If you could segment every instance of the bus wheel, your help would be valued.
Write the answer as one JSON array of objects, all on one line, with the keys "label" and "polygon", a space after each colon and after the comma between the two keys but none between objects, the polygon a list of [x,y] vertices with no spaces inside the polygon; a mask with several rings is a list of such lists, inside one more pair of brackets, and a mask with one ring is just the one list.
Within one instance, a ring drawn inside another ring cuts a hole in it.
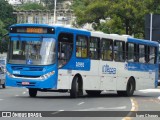
[{"label": "bus wheel", "polygon": [[118,95],[123,96],[132,96],[134,92],[135,88],[135,83],[133,79],[134,78],[130,78],[127,84],[126,91],[117,91]]},{"label": "bus wheel", "polygon": [[73,98],[77,98],[80,92],[80,88],[78,87],[80,87],[79,83],[80,85],[79,81],[79,77],[77,76],[75,76],[72,82],[72,86],[70,92],[70,97]]},{"label": "bus wheel", "polygon": [[134,92],[135,88],[135,83],[133,79],[131,78],[130,78],[127,84],[126,96],[132,96]]},{"label": "bus wheel", "polygon": [[37,93],[37,89],[35,89],[29,88],[29,96],[32,97],[36,97]]},{"label": "bus wheel", "polygon": [[86,90],[86,93],[91,96],[99,96],[101,93],[101,91],[97,90]]}]

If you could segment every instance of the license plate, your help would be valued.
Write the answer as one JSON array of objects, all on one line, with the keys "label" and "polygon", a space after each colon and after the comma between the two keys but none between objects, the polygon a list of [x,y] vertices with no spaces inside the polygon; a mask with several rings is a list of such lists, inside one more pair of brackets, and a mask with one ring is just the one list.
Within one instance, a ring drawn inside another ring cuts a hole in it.
[{"label": "license plate", "polygon": [[22,85],[29,85],[31,83],[27,82],[22,82]]}]

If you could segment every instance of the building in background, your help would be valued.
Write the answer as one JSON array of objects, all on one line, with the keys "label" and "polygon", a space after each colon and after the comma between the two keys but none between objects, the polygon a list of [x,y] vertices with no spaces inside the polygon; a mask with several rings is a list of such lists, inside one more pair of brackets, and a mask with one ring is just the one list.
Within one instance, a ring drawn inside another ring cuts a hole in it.
[{"label": "building in background", "polygon": [[[21,11],[15,11],[14,14],[17,15],[17,23],[35,23],[48,24],[53,25],[54,23],[54,10],[29,10],[25,11],[27,10],[23,10]],[[73,0],[65,0],[65,1],[61,3],[57,3],[56,10],[56,21],[55,25],[56,24],[71,25],[73,22],[75,18],[73,14],[73,12],[70,8],[71,4],[72,4]],[[39,0],[34,0],[37,1]]]}]

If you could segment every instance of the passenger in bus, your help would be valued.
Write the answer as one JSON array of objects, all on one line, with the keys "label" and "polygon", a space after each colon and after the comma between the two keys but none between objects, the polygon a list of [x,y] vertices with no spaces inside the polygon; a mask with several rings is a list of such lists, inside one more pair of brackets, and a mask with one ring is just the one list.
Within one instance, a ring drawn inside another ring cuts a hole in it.
[{"label": "passenger in bus", "polygon": [[31,50],[31,54],[33,58],[38,59],[39,59],[39,53],[40,55],[39,51],[40,53],[40,46],[35,44],[35,46],[34,44]]},{"label": "passenger in bus", "polygon": [[103,55],[107,57],[105,58],[110,61],[111,59],[112,61],[113,52],[112,54],[113,49],[112,51],[113,47],[113,43],[112,42],[108,43],[110,44],[106,51],[105,50],[105,55]]}]

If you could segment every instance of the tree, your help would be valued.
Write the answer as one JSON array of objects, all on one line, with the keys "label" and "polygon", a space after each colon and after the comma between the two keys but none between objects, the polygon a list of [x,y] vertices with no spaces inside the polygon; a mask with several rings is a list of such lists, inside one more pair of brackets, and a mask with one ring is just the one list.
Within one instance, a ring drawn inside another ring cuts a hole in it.
[{"label": "tree", "polygon": [[17,10],[44,10],[48,9],[41,4],[33,3],[26,3],[22,5],[18,7],[17,6]]},{"label": "tree", "polygon": [[[72,7],[76,17],[76,21],[79,26],[83,25],[87,23],[92,23],[95,30],[100,30],[104,32],[111,33],[126,34],[131,35],[135,35],[139,36],[139,35],[143,36],[144,34],[144,18],[145,14],[150,13],[152,10],[152,12],[156,9],[153,7],[153,4],[156,0],[109,0],[84,0],[78,1],[80,0],[74,0],[73,6]],[[103,22],[100,21],[104,20],[103,21]]]},{"label": "tree", "polygon": [[1,53],[3,51],[7,51],[8,42],[7,44],[7,42],[3,43],[2,42],[2,36],[6,34],[9,27],[11,25],[15,23],[16,23],[16,17],[17,16],[13,15],[13,11],[14,11],[11,5],[9,4],[8,3],[8,2],[4,0],[0,0],[0,49]]},{"label": "tree", "polygon": [[7,30],[9,26],[15,23],[16,23],[16,17],[17,16],[13,15],[13,11],[14,11],[12,6],[9,4],[8,3],[8,2],[4,0],[0,0],[0,20],[3,22],[5,30],[6,28]]},{"label": "tree", "polygon": [[6,34],[7,32],[7,30],[3,27],[5,27],[4,23],[0,20],[0,51],[2,54],[2,52],[7,50],[4,48],[8,48],[6,46],[6,44],[2,44],[2,36]]}]

